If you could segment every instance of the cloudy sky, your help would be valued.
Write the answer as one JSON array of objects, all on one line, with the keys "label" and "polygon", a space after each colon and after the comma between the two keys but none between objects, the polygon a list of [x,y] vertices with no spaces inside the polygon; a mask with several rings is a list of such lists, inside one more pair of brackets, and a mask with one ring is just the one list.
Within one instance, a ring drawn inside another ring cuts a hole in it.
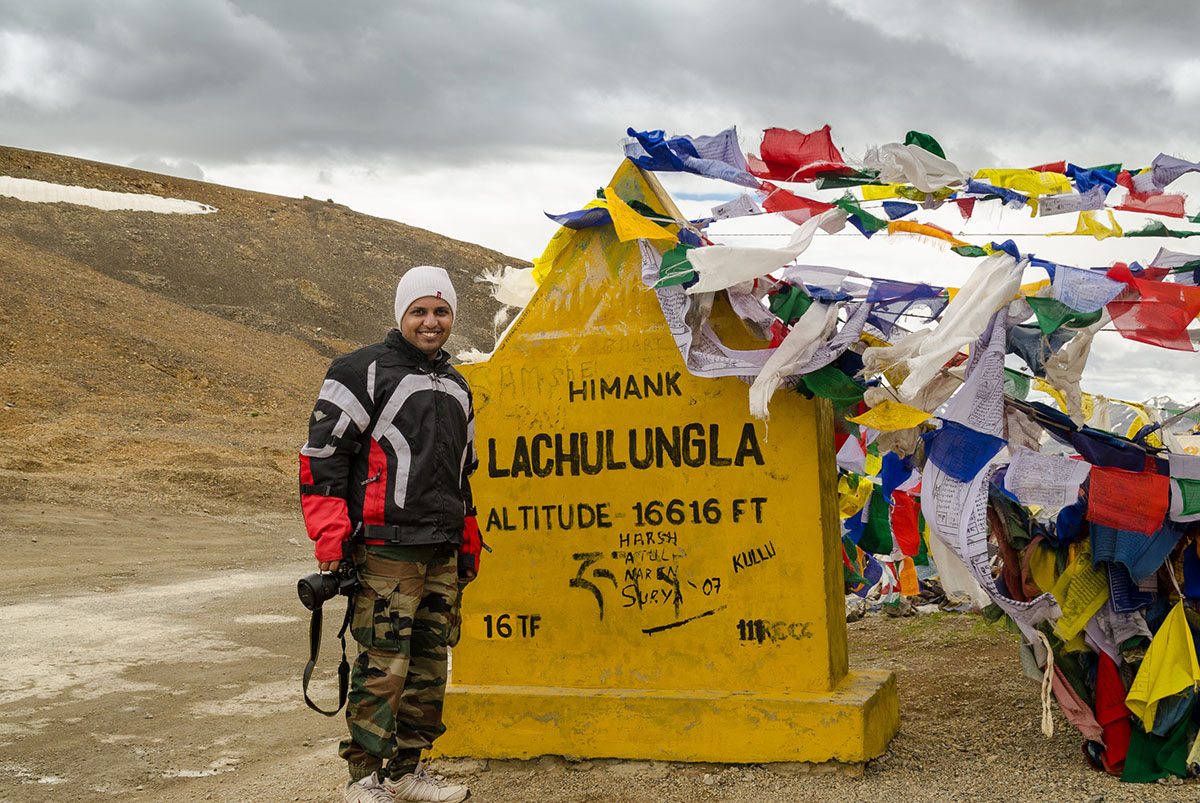
[{"label": "cloudy sky", "polygon": [[[914,128],[937,136],[951,159],[965,168],[1018,167],[1065,158],[1080,164],[1147,164],[1159,151],[1200,161],[1200,7],[1190,2],[902,1],[833,0],[805,2],[576,2],[320,0],[0,0],[0,144],[73,155],[286,195],[309,195],[489,246],[523,259],[536,257],[555,228],[542,214],[581,207],[616,169],[626,127],[708,135],[736,124],[745,150],[756,152],[761,129],[774,126],[810,131],[828,123],[850,161]],[[927,246],[832,238],[813,257],[880,275],[961,284],[971,263]],[[1099,343],[1088,376],[1110,392],[1149,395],[1131,370],[1153,370],[1160,392],[1200,398],[1194,357],[1129,345],[1113,335]],[[1022,246],[1075,265],[1153,256],[1156,241],[1126,241],[1102,250],[1077,238],[1031,237]],[[666,177],[684,212],[697,215],[740,191],[714,181]],[[964,229],[974,239],[1036,230],[1022,213],[981,212]],[[726,223],[727,242],[769,244],[786,225]]]}]

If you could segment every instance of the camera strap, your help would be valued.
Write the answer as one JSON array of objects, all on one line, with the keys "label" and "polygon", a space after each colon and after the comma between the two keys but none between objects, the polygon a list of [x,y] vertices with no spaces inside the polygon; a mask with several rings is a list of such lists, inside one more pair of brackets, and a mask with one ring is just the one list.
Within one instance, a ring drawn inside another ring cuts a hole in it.
[{"label": "camera strap", "polygon": [[312,610],[310,625],[310,658],[304,669],[302,685],[305,703],[313,710],[328,717],[336,716],[346,702],[349,684],[350,667],[346,657],[345,633],[351,621],[354,599],[354,594],[347,597],[347,608],[343,622],[338,632],[342,653],[338,671],[338,679],[339,695],[337,708],[331,711],[322,710],[309,698],[308,691],[309,682],[319,655],[322,631],[322,606],[317,606]]}]

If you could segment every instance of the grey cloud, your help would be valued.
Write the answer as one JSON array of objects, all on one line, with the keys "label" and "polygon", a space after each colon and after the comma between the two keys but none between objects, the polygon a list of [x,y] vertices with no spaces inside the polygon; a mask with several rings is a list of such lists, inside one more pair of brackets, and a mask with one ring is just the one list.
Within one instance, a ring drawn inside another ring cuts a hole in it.
[{"label": "grey cloud", "polygon": [[124,0],[101,5],[80,0],[38,3],[0,0],[0,31],[44,42],[68,102],[41,106],[0,81],[0,110],[13,145],[47,149],[179,154],[200,164],[296,158],[429,164],[480,164],[496,159],[565,158],[573,151],[613,151],[626,126],[703,134],[737,123],[753,149],[755,131],[773,125],[811,130],[829,122],[848,153],[859,156],[868,145],[898,140],[912,127],[936,135],[968,166],[1030,163],[1066,157],[1088,162],[1152,158],[1158,148],[1185,155],[1200,117],[1195,105],[1174,103],[1161,58],[1189,58],[1195,12],[1185,3],[1153,16],[1122,3],[1089,4],[1086,15],[1061,3],[793,3],[652,3],[416,2],[285,0]]},{"label": "grey cloud", "polygon": [[195,163],[190,161],[148,156],[139,156],[128,162],[127,166],[140,170],[183,178],[201,181],[205,180],[205,174],[202,168]]}]

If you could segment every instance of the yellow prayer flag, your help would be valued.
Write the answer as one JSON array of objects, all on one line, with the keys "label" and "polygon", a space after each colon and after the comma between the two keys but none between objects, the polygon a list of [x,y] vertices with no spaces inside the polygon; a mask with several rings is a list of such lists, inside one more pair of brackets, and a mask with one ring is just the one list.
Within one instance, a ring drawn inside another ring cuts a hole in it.
[{"label": "yellow prayer flag", "polygon": [[887,347],[892,345],[891,343],[876,336],[864,331],[860,336],[860,340],[871,347]]},{"label": "yellow prayer flag", "polygon": [[849,476],[844,475],[839,478],[838,486],[839,508],[839,518],[845,519],[861,511],[869,501],[874,485],[869,481],[858,481],[852,488]]},{"label": "yellow prayer flag", "polygon": [[1051,592],[1062,610],[1062,616],[1055,625],[1054,632],[1065,641],[1069,641],[1085,629],[1088,620],[1097,613],[1109,597],[1109,587],[1106,572],[1098,571],[1093,567],[1090,546],[1086,543],[1081,543],[1079,551],[1055,584]]},{"label": "yellow prayer flag", "polygon": [[1079,213],[1076,230],[1069,232],[1052,232],[1047,236],[1076,235],[1091,235],[1099,241],[1110,237],[1123,237],[1123,230],[1117,222],[1111,210],[1107,211],[1109,222],[1108,227],[1096,217],[1096,210],[1086,210]]},{"label": "yellow prayer flag", "polygon": [[1035,585],[1043,592],[1048,592],[1054,587],[1056,579],[1056,551],[1047,547],[1040,545],[1029,547],[1028,559],[1030,575]]},{"label": "yellow prayer flag", "polygon": [[867,453],[865,457],[865,470],[868,476],[877,476],[882,468],[882,457],[878,455],[874,455]]},{"label": "yellow prayer flag", "polygon": [[902,185],[892,184],[885,185],[864,185],[861,187],[863,200],[868,201],[898,197],[897,189]]},{"label": "yellow prayer flag", "polygon": [[976,172],[975,178],[998,187],[1014,190],[1033,196],[1045,194],[1057,194],[1075,192],[1069,179],[1063,174],[1022,169],[982,169]]},{"label": "yellow prayer flag", "polygon": [[1068,412],[1068,405],[1064,394],[1043,379],[1039,378],[1034,378],[1034,389],[1044,392],[1051,396],[1061,411],[1065,413]]},{"label": "yellow prayer flag", "polygon": [[1159,701],[1200,683],[1200,663],[1197,659],[1191,632],[1187,623],[1182,600],[1171,610],[1155,635],[1142,661],[1125,701],[1127,708],[1142,720],[1143,727],[1147,732],[1152,728],[1157,707]]},{"label": "yellow prayer flag", "polygon": [[1019,288],[1020,295],[1027,296],[1035,295],[1041,288],[1049,287],[1053,282],[1049,279],[1042,279],[1044,280],[1021,285]]},{"label": "yellow prayer flag", "polygon": [[[1135,408],[1135,419],[1131,424],[1125,436],[1131,440],[1143,427],[1153,423],[1146,409],[1143,405],[1134,403],[1128,403],[1130,407]],[[1156,447],[1161,448],[1163,444],[1157,433],[1150,433],[1145,439],[1147,444]]]},{"label": "yellow prayer flag", "polygon": [[906,429],[916,426],[930,418],[931,414],[911,406],[889,400],[885,400],[861,415],[845,419],[850,422],[881,431],[894,431]]},{"label": "yellow prayer flag", "polygon": [[605,188],[604,193],[608,203],[608,207],[618,239],[624,242],[643,238],[653,240],[677,240],[676,236],[661,226],[645,218],[618,197],[616,190],[612,186]]}]

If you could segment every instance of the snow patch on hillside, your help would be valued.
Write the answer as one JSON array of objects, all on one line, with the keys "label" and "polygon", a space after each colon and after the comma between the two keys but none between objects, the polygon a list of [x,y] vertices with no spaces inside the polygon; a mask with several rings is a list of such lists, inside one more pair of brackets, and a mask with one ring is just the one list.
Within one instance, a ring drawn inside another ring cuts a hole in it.
[{"label": "snow patch on hillside", "polygon": [[147,194],[115,192],[5,176],[0,176],[0,196],[12,197],[22,201],[40,203],[62,202],[88,206],[104,210],[119,210],[142,211],[171,214],[205,214],[219,211],[215,207],[192,201],[170,198]]}]

